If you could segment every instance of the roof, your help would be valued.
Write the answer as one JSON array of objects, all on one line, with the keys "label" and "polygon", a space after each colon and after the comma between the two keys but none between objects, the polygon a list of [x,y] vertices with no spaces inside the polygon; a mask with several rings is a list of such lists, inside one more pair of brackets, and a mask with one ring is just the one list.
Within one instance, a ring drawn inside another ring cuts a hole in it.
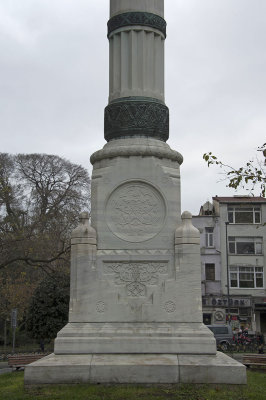
[{"label": "roof", "polygon": [[215,201],[216,201],[220,203],[262,203],[266,203],[266,198],[262,197],[244,196],[223,197],[216,196],[212,198],[214,202]]}]

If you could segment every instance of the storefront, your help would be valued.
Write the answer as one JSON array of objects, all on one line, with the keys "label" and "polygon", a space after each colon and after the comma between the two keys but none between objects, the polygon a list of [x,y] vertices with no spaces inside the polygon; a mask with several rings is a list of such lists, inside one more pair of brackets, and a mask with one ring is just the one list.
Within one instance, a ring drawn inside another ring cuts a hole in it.
[{"label": "storefront", "polygon": [[[228,304],[228,298],[225,296],[203,296],[202,303],[203,301],[203,322],[206,324],[221,324],[226,323],[230,318],[231,324],[233,329],[242,329],[247,328],[254,331],[254,314],[252,304],[252,296],[230,296],[229,305]],[[265,307],[266,309],[266,302]]]},{"label": "storefront", "polygon": [[256,324],[257,330],[265,335],[266,335],[266,298],[255,298],[253,299],[254,305],[254,309]]}]

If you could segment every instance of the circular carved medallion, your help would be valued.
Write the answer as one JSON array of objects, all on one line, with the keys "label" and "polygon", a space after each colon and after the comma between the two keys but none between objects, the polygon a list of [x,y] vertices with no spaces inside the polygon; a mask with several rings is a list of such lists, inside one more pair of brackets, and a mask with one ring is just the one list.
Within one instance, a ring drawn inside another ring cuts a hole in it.
[{"label": "circular carved medallion", "polygon": [[169,301],[165,303],[164,306],[165,309],[167,313],[173,313],[176,309],[176,305],[173,301]]},{"label": "circular carved medallion", "polygon": [[165,203],[159,191],[152,186],[143,182],[129,182],[120,186],[113,191],[108,200],[106,208],[106,213],[107,223],[111,231],[119,238],[129,242],[140,242],[151,239],[159,233],[163,226],[166,213]]},{"label": "circular carved medallion", "polygon": [[96,311],[99,313],[103,313],[105,312],[106,306],[104,302],[103,301],[99,301],[98,303],[97,301],[96,307]]}]

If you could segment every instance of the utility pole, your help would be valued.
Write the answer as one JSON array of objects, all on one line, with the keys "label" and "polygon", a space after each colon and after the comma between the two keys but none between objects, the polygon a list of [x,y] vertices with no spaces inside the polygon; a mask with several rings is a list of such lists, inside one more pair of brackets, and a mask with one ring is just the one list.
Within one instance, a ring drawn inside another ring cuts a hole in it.
[{"label": "utility pole", "polygon": [[14,354],[15,348],[15,337],[17,322],[17,309],[12,309],[11,316],[11,326],[13,335],[12,346],[12,354]]},{"label": "utility pole", "polygon": [[226,259],[227,277],[227,293],[228,311],[228,318],[229,326],[231,322],[230,307],[230,285],[229,268],[229,262],[228,245],[228,229],[229,221],[225,222],[226,230]]}]

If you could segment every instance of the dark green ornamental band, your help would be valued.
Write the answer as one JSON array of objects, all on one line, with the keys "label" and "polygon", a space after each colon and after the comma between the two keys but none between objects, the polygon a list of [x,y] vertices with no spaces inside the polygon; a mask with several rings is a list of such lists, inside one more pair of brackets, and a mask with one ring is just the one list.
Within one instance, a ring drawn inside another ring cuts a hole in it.
[{"label": "dark green ornamental band", "polygon": [[157,15],[152,13],[142,12],[128,12],[126,13],[119,14],[111,18],[108,22],[108,38],[113,31],[122,27],[129,26],[138,25],[147,26],[158,30],[162,32],[165,38],[166,36],[166,21],[161,17]]},{"label": "dark green ornamental band", "polygon": [[129,98],[122,98],[111,103],[105,108],[104,123],[104,133],[106,141],[109,141],[113,139],[134,137],[149,137],[161,140],[166,142],[169,137],[169,108],[163,103],[154,98],[131,97]]}]

